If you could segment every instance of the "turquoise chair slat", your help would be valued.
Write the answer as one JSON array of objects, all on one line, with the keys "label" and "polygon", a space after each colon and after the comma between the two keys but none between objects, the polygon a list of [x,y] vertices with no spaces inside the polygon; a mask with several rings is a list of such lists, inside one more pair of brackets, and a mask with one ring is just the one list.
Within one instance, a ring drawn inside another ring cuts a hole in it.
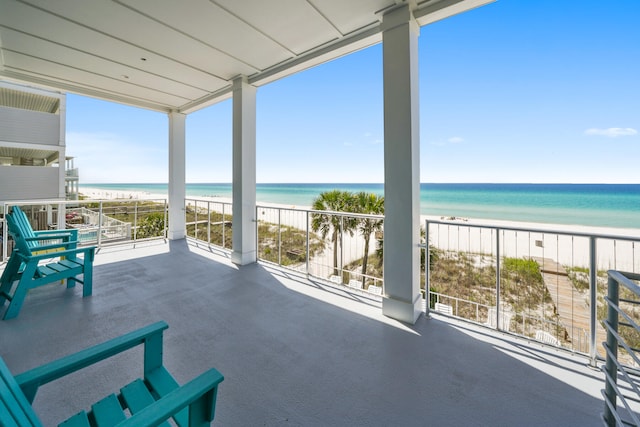
[{"label": "turquoise chair slat", "polygon": [[96,427],[113,427],[126,419],[126,417],[116,395],[112,394],[92,405],[90,415],[94,418]]},{"label": "turquoise chair slat", "polygon": [[28,245],[33,251],[40,250],[51,250],[57,248],[72,249],[77,247],[77,242],[78,230],[74,229],[64,230],[50,230],[34,231],[29,220],[24,212],[18,206],[14,206],[11,213],[17,226],[21,231]]},{"label": "turquoise chair slat", "polygon": [[89,422],[88,415],[85,411],[81,411],[58,425],[60,427],[91,427],[91,424]]},{"label": "turquoise chair slat", "polygon": [[34,426],[42,426],[37,416],[11,373],[1,357],[0,358],[0,412],[2,425],[7,424],[7,426]]},{"label": "turquoise chair slat", "polygon": [[[151,392],[142,380],[138,379],[121,389],[121,395],[132,414],[135,414],[152,404],[156,401]],[[161,427],[169,427],[171,426],[167,421],[159,425]]]},{"label": "turquoise chair slat", "polygon": [[[159,426],[172,425],[166,422],[173,418],[179,426],[188,427],[209,425],[214,419],[218,388],[224,377],[215,369],[210,369],[182,386],[179,385],[162,365],[153,369],[142,369],[152,375],[156,372],[161,372],[156,380],[172,390],[161,397],[148,387],[149,381],[146,374],[141,378],[121,388],[117,393],[111,394],[93,405],[89,411],[80,411],[59,425],[64,427]],[[33,369],[19,375],[13,376],[0,357],[0,411],[2,426],[33,427],[41,427],[41,423],[31,406],[39,387],[137,346],[143,345],[145,354],[150,352],[157,353],[161,361],[162,351],[162,332],[169,327],[164,321],[153,324]],[[187,417],[179,421],[175,418],[179,412]]]}]

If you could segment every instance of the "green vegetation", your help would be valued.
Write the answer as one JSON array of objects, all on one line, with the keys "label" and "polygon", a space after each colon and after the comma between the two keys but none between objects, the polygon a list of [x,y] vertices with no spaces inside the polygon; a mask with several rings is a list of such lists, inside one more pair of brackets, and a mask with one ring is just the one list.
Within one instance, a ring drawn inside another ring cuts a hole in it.
[{"label": "green vegetation", "polygon": [[[364,240],[364,252],[361,271],[362,275],[362,283],[364,288],[366,280],[367,268],[369,256],[370,239],[372,234],[382,230],[383,220],[374,218],[357,218],[357,228]],[[384,198],[371,193],[360,192],[355,195],[353,208],[354,212],[366,214],[380,215],[384,214]]]},{"label": "green vegetation", "polygon": [[[357,225],[356,221],[352,217],[336,214],[312,214],[312,218],[311,227],[314,232],[319,232],[323,241],[329,234],[333,247],[333,263],[334,275],[339,275],[338,264],[338,245],[342,238],[343,233],[347,233],[352,236]],[[313,202],[312,209],[320,211],[351,212],[353,208],[353,201],[354,197],[351,192],[336,190],[326,192],[322,192]]]},{"label": "green vegetation", "polygon": [[517,258],[504,258],[502,261],[501,285],[501,298],[512,307],[516,313],[535,311],[540,305],[553,302],[552,301],[543,279],[538,263],[534,260]]},{"label": "green vegetation", "polygon": [[136,231],[136,238],[138,239],[162,236],[164,235],[165,223],[164,224],[165,218],[164,213],[160,212],[154,212],[147,215],[141,220],[138,223],[138,227]]},{"label": "green vegetation", "polygon": [[[126,222],[133,222],[134,214],[137,215],[138,219],[143,218],[148,214],[155,212],[162,212],[165,204],[152,201],[138,200],[140,201],[126,201],[102,202],[102,208],[103,214],[115,219]],[[100,202],[92,202],[82,205],[85,207],[94,211],[97,211],[100,207]]]},{"label": "green vegetation", "polygon": [[[260,259],[288,266],[306,262],[307,255],[306,248],[306,231],[291,227],[281,225],[279,233],[277,225],[264,222],[260,222],[258,226],[258,233],[259,237],[258,246],[258,255]],[[314,234],[310,234],[309,239],[309,244],[310,258],[324,250],[324,241]]]},{"label": "green vegetation", "polygon": [[[461,252],[432,251],[430,284],[432,292],[457,298],[457,315],[472,320],[479,321],[488,317],[488,307],[496,306],[496,257],[486,255]],[[533,260],[508,257],[501,259],[500,291],[501,305],[507,307],[516,314],[511,330],[524,334],[526,329],[544,329],[542,324],[535,323],[545,312],[545,305],[551,303],[551,299],[542,277],[538,264]],[[535,313],[531,316],[523,317],[521,313]],[[435,297],[429,301],[432,308],[435,303]]]},{"label": "green vegetation", "polygon": [[589,283],[589,269],[585,267],[572,267],[564,266],[569,278],[577,290],[583,292],[587,292],[590,286]]},{"label": "green vegetation", "polygon": [[[194,207],[189,205],[186,210],[187,235],[224,248],[230,248],[232,245],[232,216],[228,214],[224,214],[214,211],[209,213],[208,218],[206,210],[199,208],[198,212]],[[207,231],[210,233],[207,238]]]}]

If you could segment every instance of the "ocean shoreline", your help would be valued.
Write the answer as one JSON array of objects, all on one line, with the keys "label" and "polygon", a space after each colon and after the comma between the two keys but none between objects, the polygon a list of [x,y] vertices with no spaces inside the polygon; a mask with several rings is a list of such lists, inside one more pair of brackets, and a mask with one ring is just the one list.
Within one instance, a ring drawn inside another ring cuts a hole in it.
[{"label": "ocean shoreline", "polygon": [[[424,184],[420,186],[419,214],[434,217],[458,217],[546,224],[582,225],[626,229],[640,229],[640,184],[439,184]],[[271,184],[257,183],[256,188],[256,198],[260,204],[269,203],[308,208],[316,197],[323,192],[335,190],[348,191],[354,193],[362,191],[384,196],[384,186],[380,184],[329,184],[325,183],[309,184]],[[111,193],[111,197],[128,198],[136,191],[167,197],[169,187],[165,184],[80,184],[80,190],[104,190]],[[186,198],[232,198],[232,184],[195,184],[187,183],[185,187]]]},{"label": "ocean shoreline", "polygon": [[[614,236],[640,237],[640,228],[598,226],[578,224],[568,224],[549,222],[519,221],[498,219],[472,218],[464,217],[420,214],[421,224],[424,224],[425,220],[434,221],[452,222],[466,225],[505,228],[517,228],[537,230],[543,230],[549,232],[554,231],[562,233],[607,235]],[[166,194],[141,191],[120,191],[80,185],[80,193],[92,199],[103,200],[164,200],[168,198]],[[258,206],[289,209],[311,210],[311,206],[266,202],[257,202]],[[186,199],[201,200],[215,202],[232,203],[232,199],[228,197],[210,196],[187,196]]]},{"label": "ocean shoreline", "polygon": [[[585,267],[589,265],[589,253],[588,236],[600,236],[597,248],[597,266],[598,270],[619,269],[630,271],[640,270],[640,244],[629,242],[619,243],[617,248],[613,238],[640,240],[640,229],[545,223],[424,215],[420,215],[421,226],[430,220],[430,244],[444,250],[464,251],[480,253],[493,251],[495,247],[495,231],[499,229],[503,233],[501,255],[519,257],[525,254],[550,258],[562,264]],[[311,210],[310,206],[300,206],[260,202],[258,206],[265,208],[261,213],[261,220],[302,229],[306,228],[303,215],[288,215],[278,216],[277,209],[304,211]],[[80,193],[94,200],[118,200],[122,201],[141,200],[166,200],[167,196],[163,194],[138,191],[121,192],[95,188],[89,189],[80,187]],[[186,197],[188,204],[188,199],[216,203],[232,203],[231,198],[219,197]],[[361,238],[357,233],[354,237],[346,236],[350,244],[358,245]],[[541,249],[536,241],[541,239],[545,248]],[[623,249],[623,243],[632,245],[629,249]],[[439,225],[433,223],[444,223],[444,230],[440,230]],[[574,245],[574,238],[579,242]]]}]

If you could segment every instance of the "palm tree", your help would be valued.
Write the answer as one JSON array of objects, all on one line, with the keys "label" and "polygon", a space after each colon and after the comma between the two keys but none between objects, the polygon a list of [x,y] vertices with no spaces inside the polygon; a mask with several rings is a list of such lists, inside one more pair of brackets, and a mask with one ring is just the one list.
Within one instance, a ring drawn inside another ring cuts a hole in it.
[{"label": "palm tree", "polygon": [[[333,246],[333,263],[334,275],[339,275],[338,266],[338,244],[344,232],[349,232],[351,236],[355,227],[354,221],[340,215],[324,214],[312,214],[312,220],[311,227],[314,232],[319,232],[324,240],[330,233]],[[321,193],[313,202],[312,209],[322,211],[348,212],[352,210],[353,194],[346,191],[334,190]]]},{"label": "palm tree", "polygon": [[[366,276],[369,252],[369,246],[370,238],[373,233],[382,230],[383,220],[374,218],[358,218],[358,222],[357,227],[364,239],[364,254],[362,268],[362,283],[364,288]],[[354,203],[356,212],[365,214],[384,215],[384,197],[372,193],[360,192],[354,196]]]}]

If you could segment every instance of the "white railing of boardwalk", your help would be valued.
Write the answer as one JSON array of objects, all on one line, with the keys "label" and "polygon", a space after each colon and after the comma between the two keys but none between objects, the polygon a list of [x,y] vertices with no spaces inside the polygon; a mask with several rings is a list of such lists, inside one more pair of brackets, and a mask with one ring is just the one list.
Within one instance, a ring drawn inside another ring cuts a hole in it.
[{"label": "white railing of boardwalk", "polygon": [[606,354],[606,362],[602,369],[605,375],[605,387],[602,391],[605,403],[602,419],[604,424],[609,427],[618,426],[639,426],[638,405],[640,401],[640,380],[638,368],[640,364],[639,350],[640,344],[640,317],[637,313],[640,302],[640,274],[609,270],[608,275],[608,290],[606,299],[607,307],[607,317],[605,324],[607,331],[607,339],[605,344]]},{"label": "white railing of boardwalk", "polygon": [[[604,350],[600,343],[604,340],[603,315],[604,294],[607,284],[605,270],[614,268],[640,273],[640,229],[636,236],[577,233],[551,229],[511,228],[471,224],[463,221],[429,221],[425,223],[427,246],[426,260],[436,254],[457,267],[446,279],[442,273],[446,263],[438,261],[426,263],[426,285],[430,293],[426,310],[435,310],[435,303],[447,298],[452,302],[451,315],[486,325],[548,344],[589,355],[593,366],[598,358],[604,357]],[[517,282],[524,277],[509,270],[520,261],[513,260],[535,261],[542,281],[540,295],[527,295],[533,287]],[[462,295],[448,294],[440,288],[461,289],[457,282],[462,282],[467,285]],[[486,319],[489,312],[487,306],[491,307],[491,316],[495,319],[490,322]],[[509,318],[508,324],[499,323],[495,320]],[[491,277],[490,284],[479,272]],[[440,310],[448,311],[446,300]],[[456,310],[463,302],[467,308]],[[530,303],[537,298],[540,303]],[[454,285],[448,286],[447,280]]]},{"label": "white railing of boardwalk", "polygon": [[[35,230],[58,228],[58,209],[64,210],[65,225],[61,228],[77,228],[79,243],[96,245],[101,248],[106,245],[162,238],[167,239],[167,199],[132,200],[128,199],[102,200],[87,200],[68,200],[64,201],[50,200],[0,202],[1,215],[7,212],[11,206],[20,206],[27,213]],[[162,218],[151,236],[138,236],[138,229],[146,226],[145,219],[150,213],[162,213]],[[10,252],[10,246],[6,222],[0,218],[0,234],[2,238],[2,243],[0,251],[0,262],[5,262]],[[114,215],[124,216],[131,220],[119,220],[112,217]]]}]

